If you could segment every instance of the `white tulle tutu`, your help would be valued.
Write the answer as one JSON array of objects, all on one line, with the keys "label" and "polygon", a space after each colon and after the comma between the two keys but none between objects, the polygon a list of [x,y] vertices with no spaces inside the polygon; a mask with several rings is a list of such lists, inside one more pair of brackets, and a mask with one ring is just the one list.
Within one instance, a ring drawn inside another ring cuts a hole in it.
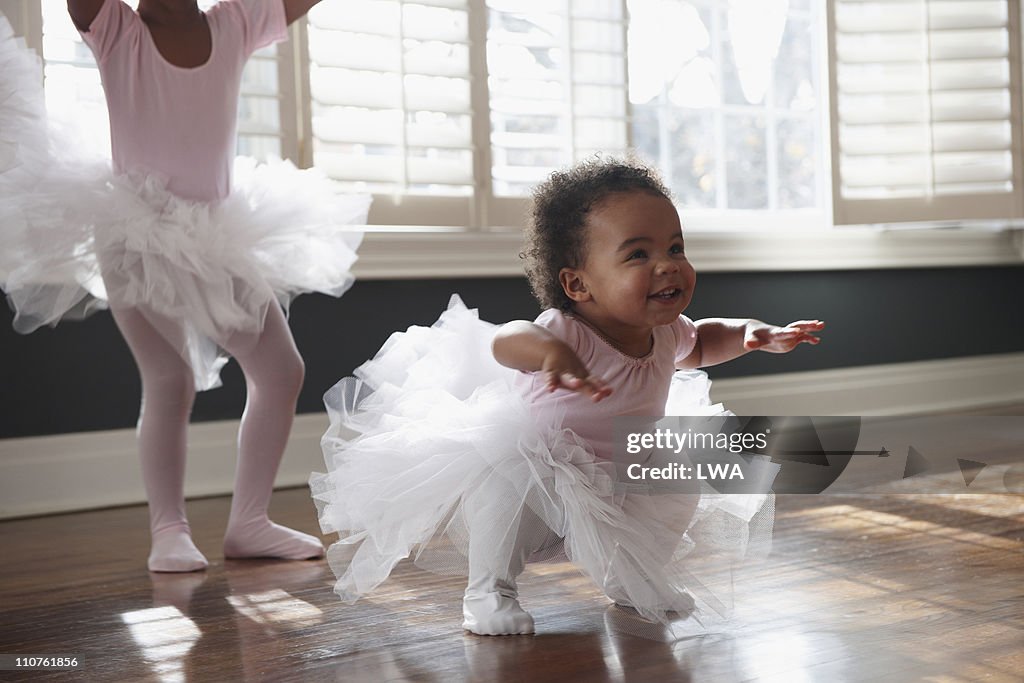
[{"label": "white tulle tutu", "polygon": [[72,122],[62,122],[45,111],[39,58],[16,42],[8,23],[0,16],[0,221],[4,243],[0,256],[0,282],[15,313],[14,328],[23,333],[70,318],[80,318],[100,308],[134,308],[143,312],[191,364],[199,390],[216,386],[225,357],[217,344],[259,335],[269,305],[287,305],[293,296],[311,291],[339,296],[354,282],[350,271],[363,233],[348,226],[365,224],[370,197],[338,194],[330,180],[315,170],[298,170],[288,161],[263,163],[239,157],[234,164],[232,194],[220,203],[186,201],[168,192],[158,176],[114,176],[109,159],[91,151]]},{"label": "white tulle tutu", "polygon": [[[346,601],[354,601],[382,583],[401,559],[412,557],[418,566],[442,574],[467,574],[471,528],[488,529],[489,566],[508,566],[519,524],[542,524],[555,542],[535,553],[533,559],[545,559],[561,551],[606,594],[652,620],[664,620],[668,611],[691,612],[696,598],[698,614],[726,616],[730,608],[730,570],[755,551],[764,553],[770,541],[774,503],[771,495],[717,495],[709,488],[653,495],[617,487],[614,466],[596,458],[587,443],[559,424],[561,415],[535,414],[514,385],[515,372],[496,364],[489,349],[496,326],[482,321],[454,295],[448,309],[431,328],[417,327],[392,335],[375,357],[327,392],[325,399],[331,425],[321,441],[328,473],[312,475],[311,486],[323,531],[340,535],[327,554],[338,579],[334,590]],[[709,382],[703,372],[677,373],[667,410],[675,414],[700,415],[723,412],[708,401]]]}]

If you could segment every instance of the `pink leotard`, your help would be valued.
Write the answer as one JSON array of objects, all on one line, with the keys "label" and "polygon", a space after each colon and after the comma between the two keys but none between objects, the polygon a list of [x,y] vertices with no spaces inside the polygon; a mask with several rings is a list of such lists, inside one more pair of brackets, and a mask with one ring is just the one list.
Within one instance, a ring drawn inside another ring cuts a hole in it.
[{"label": "pink leotard", "polygon": [[223,0],[206,13],[212,39],[212,52],[206,63],[194,68],[182,68],[169,63],[158,51],[148,29],[136,12],[119,0],[107,0],[82,38],[96,56],[109,110],[114,172],[157,174],[172,192],[182,198],[199,201],[224,199],[230,192],[230,172],[236,137],[236,118],[242,70],[252,52],[287,36],[282,0]]},{"label": "pink leotard", "polygon": [[610,396],[597,403],[582,394],[561,389],[549,394],[543,373],[519,374],[517,381],[536,410],[564,412],[563,426],[572,430],[590,444],[599,458],[611,460],[613,453],[612,419],[617,416],[663,416],[671,382],[677,362],[687,357],[695,347],[698,330],[689,318],[681,316],[672,324],[653,328],[653,349],[642,359],[624,355],[603,339],[588,325],[555,309],[549,309],[536,318],[535,323],[547,329],[570,346],[593,375],[604,379],[614,391]]}]

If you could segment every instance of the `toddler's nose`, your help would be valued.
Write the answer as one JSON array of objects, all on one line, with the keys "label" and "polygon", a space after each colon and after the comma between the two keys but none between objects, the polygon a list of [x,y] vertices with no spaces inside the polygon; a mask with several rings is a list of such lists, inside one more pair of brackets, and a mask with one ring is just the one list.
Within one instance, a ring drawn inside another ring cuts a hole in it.
[{"label": "toddler's nose", "polygon": [[671,258],[663,258],[658,260],[655,266],[655,272],[658,274],[665,274],[677,272],[679,271],[679,265],[677,261]]}]

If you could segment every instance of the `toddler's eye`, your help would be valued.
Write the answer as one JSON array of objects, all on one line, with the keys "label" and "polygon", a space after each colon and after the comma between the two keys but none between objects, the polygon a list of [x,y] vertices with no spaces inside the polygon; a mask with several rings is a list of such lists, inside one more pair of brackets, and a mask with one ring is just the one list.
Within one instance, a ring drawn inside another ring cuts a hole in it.
[{"label": "toddler's eye", "polygon": [[647,252],[643,249],[638,249],[628,255],[627,260],[641,259],[647,257]]},{"label": "toddler's eye", "polygon": [[684,246],[681,244],[674,244],[670,249],[670,254],[681,254],[685,253]]}]

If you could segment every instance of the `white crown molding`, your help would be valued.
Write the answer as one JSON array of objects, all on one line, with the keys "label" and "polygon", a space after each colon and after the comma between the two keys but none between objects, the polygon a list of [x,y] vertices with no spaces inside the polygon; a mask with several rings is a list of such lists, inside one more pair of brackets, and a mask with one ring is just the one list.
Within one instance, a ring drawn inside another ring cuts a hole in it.
[{"label": "white crown molding", "polygon": [[[1024,402],[1024,353],[1018,353],[719,380],[713,383],[712,396],[739,414],[779,416],[794,415],[900,415],[955,411]],[[145,500],[138,469],[134,429],[0,440],[0,519],[139,503]],[[232,490],[237,421],[198,423],[190,429],[186,492],[189,497],[227,494]],[[298,415],[276,483],[279,488],[306,484],[311,471],[324,470],[319,440],[328,423],[325,414]]]}]

